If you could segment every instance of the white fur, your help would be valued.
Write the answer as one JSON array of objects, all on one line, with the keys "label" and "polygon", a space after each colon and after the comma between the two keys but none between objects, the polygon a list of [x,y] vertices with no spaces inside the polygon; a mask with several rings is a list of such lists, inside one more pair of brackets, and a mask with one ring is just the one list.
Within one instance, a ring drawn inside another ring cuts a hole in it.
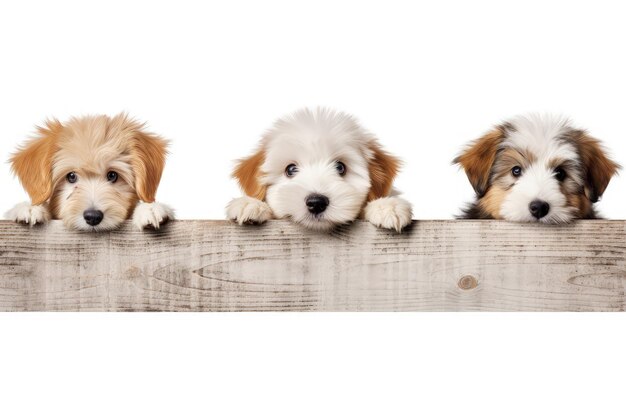
[{"label": "white fur", "polygon": [[[511,147],[531,152],[536,158],[532,165],[524,168],[523,172],[503,202],[500,211],[501,216],[506,220],[523,222],[562,223],[570,221],[575,214],[574,208],[567,206],[566,199],[560,188],[560,184],[554,173],[554,167],[550,166],[550,161],[556,158],[580,163],[578,152],[572,144],[558,138],[572,130],[567,119],[548,115],[531,115],[514,118],[511,122],[515,131],[510,131],[502,146]],[[535,200],[546,201],[550,206],[550,210],[544,218],[537,219],[529,212],[529,204]],[[582,178],[573,178],[582,184]],[[573,172],[569,171],[568,176],[577,175]]]},{"label": "white fur", "polygon": [[[338,225],[352,221],[357,218],[363,206],[370,188],[368,165],[369,150],[368,143],[375,140],[373,136],[362,129],[354,119],[344,114],[320,109],[316,111],[303,110],[276,123],[274,127],[264,138],[266,158],[261,170],[266,174],[263,180],[268,186],[266,200],[277,218],[288,218],[308,228],[319,230],[328,230]],[[325,195],[329,200],[331,205],[320,215],[312,215],[304,202],[308,196],[315,193]],[[292,163],[297,164],[299,172],[295,176],[290,178],[285,175],[285,168]],[[335,166],[337,161],[343,162],[347,168],[346,176],[338,175]]]},{"label": "white fur", "polygon": [[412,215],[412,209],[409,202],[399,197],[387,197],[374,200],[368,203],[364,210],[364,218],[378,227],[395,230],[399,232],[411,223]]},{"label": "white fur", "polygon": [[50,219],[50,213],[45,205],[32,205],[27,202],[22,202],[15,206],[5,214],[5,217],[10,220],[20,223],[28,224],[32,226],[39,224],[46,224]]},{"label": "white fur", "polygon": [[132,218],[133,225],[138,229],[141,230],[149,226],[153,227],[155,229],[159,229],[162,224],[169,220],[174,220],[174,211],[168,206],[164,204],[155,202],[151,203],[139,202],[134,211]]},{"label": "white fur", "polygon": [[[559,187],[558,181],[554,177],[553,170],[544,168],[540,163],[536,163],[524,172],[512,190],[507,196],[503,202],[501,208],[501,214],[505,219],[510,221],[529,222],[538,221],[544,223],[562,223],[570,221],[574,214],[573,208],[567,206],[566,199]],[[549,212],[544,218],[537,219],[531,215],[529,208],[530,203],[535,200],[539,200],[547,202],[550,206]]]},{"label": "white fur", "polygon": [[563,117],[546,114],[531,114],[526,116],[518,116],[510,120],[510,124],[515,128],[515,131],[508,131],[506,140],[503,145],[507,145],[521,149],[526,149],[545,160],[557,156],[567,159],[571,159],[578,158],[577,151],[572,145],[557,141],[556,139],[572,130],[569,120]]},{"label": "white fur", "polygon": [[[245,198],[232,201],[227,210],[229,219],[237,218],[240,223],[250,220],[261,223],[272,214],[277,218],[287,218],[310,229],[325,231],[357,219],[366,202],[371,186],[369,171],[369,162],[373,155],[371,147],[376,141],[375,137],[364,129],[349,115],[324,109],[313,111],[305,109],[278,121],[262,140],[262,147],[265,152],[265,159],[261,169],[263,175],[259,181],[267,187],[266,196],[267,208],[257,200],[254,204]],[[400,219],[382,216],[376,211],[371,217],[378,226],[396,229],[407,224],[406,211],[398,207]],[[329,204],[325,211],[317,215],[310,213],[306,205],[306,198],[313,194],[320,194],[328,198]],[[297,174],[292,177],[285,176],[285,168],[294,163],[298,168]],[[345,175],[339,175],[336,167],[338,160],[347,166]]]},{"label": "white fur", "polygon": [[236,222],[241,225],[246,224],[261,224],[272,218],[272,211],[267,203],[260,200],[245,196],[239,198],[233,199],[229,204],[226,209],[227,218]]}]

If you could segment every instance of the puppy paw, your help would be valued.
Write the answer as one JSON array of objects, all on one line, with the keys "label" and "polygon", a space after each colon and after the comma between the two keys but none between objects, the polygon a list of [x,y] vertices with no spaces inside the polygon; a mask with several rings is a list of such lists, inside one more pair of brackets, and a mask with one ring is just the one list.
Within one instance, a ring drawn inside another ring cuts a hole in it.
[{"label": "puppy paw", "polygon": [[228,205],[226,209],[227,218],[234,221],[241,225],[245,224],[261,224],[272,218],[273,214],[268,204],[260,200],[245,196],[239,198],[233,199]]},{"label": "puppy paw", "polygon": [[20,223],[28,224],[32,226],[39,224],[46,224],[50,219],[50,214],[47,208],[43,205],[32,205],[26,201],[18,204],[6,213],[5,217],[10,220]]},{"label": "puppy paw", "polygon": [[140,202],[135,209],[132,219],[133,224],[137,229],[142,230],[150,226],[155,229],[159,229],[161,225],[174,218],[174,211],[167,205],[159,203],[148,203]]},{"label": "puppy paw", "polygon": [[410,203],[405,200],[398,197],[387,197],[374,200],[367,204],[364,210],[364,218],[378,227],[395,230],[399,232],[405,227],[411,223],[412,215],[412,209]]}]

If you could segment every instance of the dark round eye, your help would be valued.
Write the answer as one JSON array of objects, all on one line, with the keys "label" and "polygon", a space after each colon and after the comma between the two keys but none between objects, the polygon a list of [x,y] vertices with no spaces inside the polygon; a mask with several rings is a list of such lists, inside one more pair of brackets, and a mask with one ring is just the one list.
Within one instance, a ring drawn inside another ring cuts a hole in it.
[{"label": "dark round eye", "polygon": [[557,180],[561,182],[564,181],[567,176],[566,171],[561,167],[557,167],[554,171],[555,176]]},{"label": "dark round eye", "polygon": [[336,164],[336,169],[340,176],[344,176],[346,173],[346,168],[345,164],[340,161],[337,161]]},{"label": "dark round eye", "polygon": [[298,169],[296,165],[295,164],[291,164],[287,166],[285,170],[285,173],[287,177],[293,177],[298,171]]},{"label": "dark round eye", "polygon": [[514,177],[518,177],[521,176],[522,172],[522,168],[518,166],[516,166],[512,168],[511,172]]},{"label": "dark round eye", "polygon": [[114,183],[116,182],[118,178],[118,174],[114,171],[109,171],[107,174],[107,180],[112,183]]},{"label": "dark round eye", "polygon": [[68,182],[71,183],[76,183],[78,179],[78,177],[76,173],[74,172],[70,172],[66,177]]}]

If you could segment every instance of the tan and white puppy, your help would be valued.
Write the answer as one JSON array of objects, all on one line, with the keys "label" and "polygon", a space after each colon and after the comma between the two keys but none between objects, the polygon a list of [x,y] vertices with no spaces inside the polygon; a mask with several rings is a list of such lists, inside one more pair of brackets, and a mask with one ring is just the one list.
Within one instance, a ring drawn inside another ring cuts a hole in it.
[{"label": "tan and white puppy", "polygon": [[598,217],[592,205],[597,202],[620,167],[608,157],[600,142],[585,131],[572,127],[567,119],[546,115],[519,116],[498,126],[473,143],[455,160],[465,171],[477,195],[477,201],[466,208],[462,218],[473,219],[502,219],[521,222],[566,223],[576,219],[593,219]]},{"label": "tan and white puppy", "polygon": [[307,228],[319,230],[328,230],[362,217],[379,227],[400,231],[411,222],[411,205],[405,200],[393,195],[392,185],[400,167],[400,161],[383,150],[374,136],[362,128],[352,116],[326,109],[309,110],[305,109],[277,121],[263,137],[259,149],[251,156],[238,162],[233,174],[247,196],[235,199],[227,206],[227,217],[240,223],[262,223],[271,218],[287,218]]},{"label": "tan and white puppy", "polygon": [[173,219],[173,211],[168,207],[155,201],[155,196],[165,163],[167,141],[156,135],[145,131],[143,125],[123,114],[112,117],[102,115],[73,118],[65,123],[53,120],[38,128],[37,135],[20,148],[11,158],[12,170],[18,177],[31,199],[30,203],[20,203],[6,214],[8,219],[32,225],[46,222],[51,219],[61,219],[69,229],[91,231],[102,231],[114,229],[131,216],[135,226],[140,229],[150,226],[156,228],[169,219]]}]

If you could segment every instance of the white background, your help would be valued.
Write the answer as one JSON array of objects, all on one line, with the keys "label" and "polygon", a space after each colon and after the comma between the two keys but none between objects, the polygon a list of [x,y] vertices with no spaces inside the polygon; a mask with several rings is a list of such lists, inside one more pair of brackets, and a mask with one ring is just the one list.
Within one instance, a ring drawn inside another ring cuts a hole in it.
[{"label": "white background", "polygon": [[[626,141],[623,122],[626,92],[625,15],[611,3],[555,2],[412,2],[322,1],[300,2],[157,2],[22,2],[4,6],[0,15],[2,58],[0,84],[0,157],[3,161],[45,118],[100,113],[113,114],[123,110],[148,123],[151,129],[172,140],[171,154],[157,198],[176,207],[180,218],[223,218],[225,204],[240,192],[229,176],[235,159],[248,155],[276,118],[304,106],[328,106],[354,114],[366,128],[377,134],[387,149],[405,159],[405,167],[396,184],[414,204],[416,218],[450,218],[474,194],[464,174],[450,163],[464,145],[507,117],[526,112],[550,112],[569,116],[577,124],[603,140],[616,159],[626,164]],[[610,183],[599,211],[609,218],[626,217],[626,182],[623,176]],[[10,176],[8,164],[0,165],[0,214],[27,197],[18,182]]]},{"label": "white background", "polygon": [[[240,193],[228,176],[234,159],[247,155],[275,118],[304,106],[328,106],[354,114],[407,164],[396,184],[415,205],[416,218],[450,218],[473,193],[468,181],[450,162],[463,145],[508,116],[534,111],[564,114],[605,142],[615,159],[626,165],[626,144],[623,122],[626,92],[625,15],[618,2],[536,1],[510,2],[495,1],[385,2],[319,0],[307,2],[19,1],[0,6],[0,159],[4,160],[45,118],[127,111],[173,142],[158,198],[175,206],[180,218],[222,218],[225,204]],[[361,415],[507,415],[607,415],[623,409],[624,315],[362,315],[0,315],[0,414],[4,416],[35,415],[286,415],[290,416]],[[608,218],[626,217],[626,183],[622,175],[611,183],[599,208]],[[4,163],[0,167],[0,214],[27,197]]]}]

